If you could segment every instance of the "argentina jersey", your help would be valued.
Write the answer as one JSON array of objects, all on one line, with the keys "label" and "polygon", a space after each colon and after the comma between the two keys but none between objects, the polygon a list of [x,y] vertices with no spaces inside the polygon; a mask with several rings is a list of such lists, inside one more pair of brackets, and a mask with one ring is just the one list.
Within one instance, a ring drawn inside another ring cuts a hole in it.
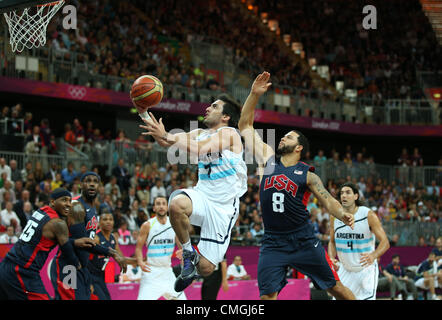
[{"label": "argentina jersey", "polygon": [[175,245],[175,233],[173,230],[168,217],[165,224],[160,223],[156,217],[149,219],[150,227],[149,233],[148,237],[146,241],[147,251],[147,263],[152,266],[161,267],[171,267],[171,258],[174,251]]},{"label": "argentina jersey", "polygon": [[361,205],[355,214],[355,222],[353,230],[341,221],[337,219],[334,220],[334,231],[336,248],[340,263],[349,271],[356,272],[361,271],[363,268],[360,263],[361,253],[369,253],[374,251],[376,239],[374,233],[371,232],[367,217],[370,209]]},{"label": "argentina jersey", "polygon": [[[200,155],[198,161],[198,182],[195,189],[203,192],[209,200],[225,204],[231,203],[237,198],[242,196],[247,190],[247,168],[243,158],[243,151],[238,154],[226,149],[222,151]],[[204,131],[197,137],[197,141],[202,141],[209,138],[223,128],[219,128],[218,130],[212,133],[208,131]],[[236,129],[228,127],[233,130]]]},{"label": "argentina jersey", "polygon": [[309,171],[314,172],[314,167],[310,166],[306,163],[300,162],[293,166],[286,167],[281,163],[280,158],[272,156],[267,162],[260,185],[260,201],[264,226],[265,231],[284,232],[294,231],[305,225],[309,224],[309,213],[306,206],[311,193],[307,185],[307,174]]}]

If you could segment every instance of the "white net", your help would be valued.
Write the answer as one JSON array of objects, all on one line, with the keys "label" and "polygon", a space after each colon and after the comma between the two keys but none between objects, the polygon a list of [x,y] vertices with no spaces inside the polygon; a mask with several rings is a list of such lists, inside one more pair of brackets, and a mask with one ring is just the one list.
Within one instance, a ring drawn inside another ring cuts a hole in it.
[{"label": "white net", "polygon": [[21,52],[26,48],[30,49],[40,47],[46,45],[46,33],[47,27],[50,21],[60,8],[64,5],[65,1],[61,0],[56,2],[23,9],[23,11],[19,10],[15,10],[10,12],[4,13],[5,18],[9,28],[10,38],[10,42],[13,52]]}]

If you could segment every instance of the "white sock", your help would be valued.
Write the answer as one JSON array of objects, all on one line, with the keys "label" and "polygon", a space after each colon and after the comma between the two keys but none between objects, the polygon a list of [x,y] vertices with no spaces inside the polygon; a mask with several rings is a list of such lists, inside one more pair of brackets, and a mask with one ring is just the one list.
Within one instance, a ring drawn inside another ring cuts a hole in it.
[{"label": "white sock", "polygon": [[189,239],[189,241],[185,243],[182,245],[183,249],[184,250],[193,251],[192,244],[191,246],[191,242]]}]

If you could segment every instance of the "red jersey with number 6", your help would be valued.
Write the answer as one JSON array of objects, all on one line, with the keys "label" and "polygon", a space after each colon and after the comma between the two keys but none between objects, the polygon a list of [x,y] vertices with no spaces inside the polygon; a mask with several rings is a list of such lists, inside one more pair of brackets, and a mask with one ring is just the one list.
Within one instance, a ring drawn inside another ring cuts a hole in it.
[{"label": "red jersey with number 6", "polygon": [[41,270],[45,263],[51,250],[58,244],[56,241],[48,239],[43,236],[43,226],[52,219],[59,218],[59,216],[55,210],[48,206],[45,206],[35,211],[29,219],[18,241],[8,253],[4,259],[27,269],[39,272]]}]

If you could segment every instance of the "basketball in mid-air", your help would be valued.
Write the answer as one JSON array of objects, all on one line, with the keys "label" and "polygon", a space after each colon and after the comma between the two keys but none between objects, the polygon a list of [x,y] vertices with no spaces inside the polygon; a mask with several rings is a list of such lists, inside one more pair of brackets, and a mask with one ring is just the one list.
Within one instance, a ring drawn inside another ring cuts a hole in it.
[{"label": "basketball in mid-air", "polygon": [[161,81],[157,78],[151,75],[144,75],[135,80],[133,84],[131,89],[130,96],[137,108],[139,113],[143,113],[144,112],[151,107],[156,105],[160,103],[162,99],[163,95],[163,85]]}]

